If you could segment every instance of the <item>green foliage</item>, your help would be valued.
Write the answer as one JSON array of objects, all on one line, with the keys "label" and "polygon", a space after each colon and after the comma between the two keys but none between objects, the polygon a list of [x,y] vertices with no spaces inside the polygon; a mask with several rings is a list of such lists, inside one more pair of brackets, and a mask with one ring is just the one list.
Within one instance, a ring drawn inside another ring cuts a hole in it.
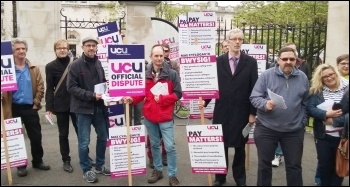
[{"label": "green foliage", "polygon": [[109,2],[104,5],[104,6],[109,12],[109,20],[107,21],[111,22],[114,21],[118,21],[119,19],[120,14],[119,16],[119,14],[122,8],[122,6],[117,2],[119,1],[109,1]]},{"label": "green foliage", "polygon": [[[245,43],[250,43],[248,42],[253,39],[253,43],[262,43],[267,44],[268,48],[276,53],[284,43],[294,42],[298,48],[300,56],[309,62],[313,61],[314,56],[316,56],[324,50],[326,41],[326,30],[328,11],[328,1],[271,1],[267,2],[263,1],[247,1],[242,3],[236,8],[237,12],[234,18],[234,23],[238,23],[238,27],[243,27],[243,23],[245,22],[245,29],[258,27],[257,31],[255,33],[255,29],[250,30],[250,35],[246,34]],[[309,63],[310,69],[313,63]]]},{"label": "green foliage", "polygon": [[176,22],[179,15],[186,13],[191,11],[191,10],[188,6],[184,5],[180,8],[175,7],[170,5],[171,1],[162,1],[156,8],[156,17],[164,19],[172,23],[174,23]]}]

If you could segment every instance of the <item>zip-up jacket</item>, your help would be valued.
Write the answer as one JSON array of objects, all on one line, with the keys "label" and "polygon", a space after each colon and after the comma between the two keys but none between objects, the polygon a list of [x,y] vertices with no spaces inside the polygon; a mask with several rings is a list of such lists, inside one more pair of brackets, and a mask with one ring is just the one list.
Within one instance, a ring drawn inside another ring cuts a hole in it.
[{"label": "zip-up jacket", "polygon": [[[257,124],[260,123],[270,129],[280,132],[292,132],[303,128],[307,123],[306,107],[309,90],[309,83],[306,74],[296,68],[294,68],[292,73],[287,79],[278,67],[280,66],[275,66],[275,68],[271,68],[263,72],[258,79],[253,89],[250,99],[253,106],[257,108]],[[266,110],[266,106],[267,100],[270,100],[268,93],[268,89],[284,98],[287,109],[275,108],[270,111]]]},{"label": "zip-up jacket", "polygon": [[[182,96],[182,91],[180,83],[178,74],[174,70],[170,69],[168,65],[164,65],[160,72],[158,81],[154,82],[153,66],[152,66],[146,70],[146,76],[145,96],[137,96],[133,97],[133,105],[137,105],[140,102],[145,99],[142,111],[145,118],[150,121],[154,123],[158,123],[170,121],[173,119],[173,112],[175,104]],[[169,95],[159,95],[159,103],[155,102],[154,96],[150,90],[158,82],[165,83],[168,85],[168,89]]]},{"label": "zip-up jacket", "polygon": [[[67,77],[67,83],[66,81],[68,91],[71,95],[70,112],[82,114],[93,114],[96,101],[96,98],[94,92],[94,83],[92,83],[93,76],[90,72],[88,63],[85,59],[85,55],[83,53],[82,56],[74,61],[70,67]],[[96,63],[95,66],[97,73],[98,78],[98,83],[106,82],[104,71],[100,61],[97,59],[96,55],[94,61]]]}]

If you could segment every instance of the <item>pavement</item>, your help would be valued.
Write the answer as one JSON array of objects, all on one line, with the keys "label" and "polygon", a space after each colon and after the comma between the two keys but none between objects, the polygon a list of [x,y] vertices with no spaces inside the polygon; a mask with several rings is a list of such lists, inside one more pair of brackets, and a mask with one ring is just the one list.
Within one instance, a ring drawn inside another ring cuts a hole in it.
[{"label": "pavement", "polygon": [[[87,183],[82,177],[82,171],[79,166],[77,146],[78,148],[77,138],[73,128],[70,128],[70,137],[71,155],[72,159],[71,163],[74,169],[74,173],[68,173],[63,170],[61,156],[59,151],[58,136],[58,128],[47,123],[42,122],[42,131],[43,137],[42,142],[44,150],[44,163],[51,166],[51,170],[47,171],[43,171],[32,168],[30,163],[27,168],[28,172],[28,176],[24,177],[18,177],[16,169],[12,169],[12,185],[17,186],[91,186],[95,185],[102,186],[125,186],[130,185],[127,178],[114,179],[109,177],[98,174],[99,183]],[[192,174],[186,135],[186,128],[187,120],[181,119],[175,119],[175,140],[177,153],[178,177],[181,186],[208,186],[209,175],[205,174]],[[317,161],[315,146],[313,140],[313,135],[309,132],[305,133],[303,158],[302,162],[304,186],[314,186],[314,178]],[[257,176],[257,154],[255,144],[249,145],[249,166],[247,169],[247,186],[256,186]],[[147,174],[142,176],[133,176],[131,181],[133,186],[169,186],[166,167],[164,167],[163,172],[164,178],[153,184],[147,184],[147,177],[153,171],[147,167]],[[286,186],[286,181],[285,166],[283,162],[279,167],[273,169],[272,186]],[[7,170],[1,170],[1,186],[9,186]],[[236,185],[233,179],[231,170],[230,168],[227,177],[227,182],[222,186],[234,186]],[[94,150],[96,141],[96,133],[92,129],[91,137],[90,150]],[[29,162],[31,161],[30,146],[28,138],[25,136],[26,145]],[[229,149],[229,166],[231,166],[234,153],[234,149]],[[188,125],[194,125],[201,124],[200,120],[190,120]],[[345,177],[343,186],[349,186],[349,177]],[[109,165],[109,151],[107,148],[106,155],[106,164]],[[90,157],[95,158],[95,151],[90,151]],[[205,124],[211,124],[210,120],[205,120]],[[214,175],[211,175],[212,182],[214,179]]]}]

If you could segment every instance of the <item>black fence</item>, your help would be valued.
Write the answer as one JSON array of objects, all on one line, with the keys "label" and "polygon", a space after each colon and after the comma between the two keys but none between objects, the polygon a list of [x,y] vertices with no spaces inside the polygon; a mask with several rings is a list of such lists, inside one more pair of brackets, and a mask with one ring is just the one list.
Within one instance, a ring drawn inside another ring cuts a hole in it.
[{"label": "black fence", "polygon": [[[298,25],[288,24],[284,25],[274,24],[268,24],[270,25],[255,26],[249,25],[251,26],[243,25],[241,28],[245,34],[244,43],[261,44],[266,44],[268,57],[267,62],[266,61],[267,66],[276,59],[278,51],[284,44],[292,42],[296,44],[300,58],[305,59],[308,63],[310,70],[312,70],[320,64],[324,62],[325,58],[326,51],[325,51],[327,31],[327,25],[307,24],[303,24]],[[227,35],[230,30],[234,28],[232,20],[229,28],[226,27],[226,19],[223,26],[225,27],[220,27],[221,24],[217,24],[220,26],[217,29],[218,42],[216,47],[216,51],[217,55],[221,54],[221,42],[226,39]]]}]

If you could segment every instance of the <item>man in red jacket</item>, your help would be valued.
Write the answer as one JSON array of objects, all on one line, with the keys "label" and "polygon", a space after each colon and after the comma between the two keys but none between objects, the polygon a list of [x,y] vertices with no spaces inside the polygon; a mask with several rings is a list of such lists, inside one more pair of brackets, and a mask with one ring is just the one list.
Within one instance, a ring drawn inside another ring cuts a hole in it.
[{"label": "man in red jacket", "polygon": [[[163,178],[162,169],[162,157],[160,151],[160,137],[159,130],[161,133],[167,154],[168,166],[169,185],[174,186],[178,186],[179,182],[176,176],[177,170],[175,144],[174,139],[173,112],[175,103],[182,97],[182,91],[179,79],[179,75],[166,64],[164,62],[164,50],[161,45],[154,45],[152,48],[150,57],[152,62],[152,66],[146,70],[146,91],[145,96],[131,97],[124,97],[124,102],[136,105],[145,99],[143,107],[144,121],[150,139],[154,165],[155,167],[151,175],[148,179],[148,183],[154,183]],[[168,94],[154,94],[151,92],[151,88],[158,83],[166,84],[168,89]]]}]

